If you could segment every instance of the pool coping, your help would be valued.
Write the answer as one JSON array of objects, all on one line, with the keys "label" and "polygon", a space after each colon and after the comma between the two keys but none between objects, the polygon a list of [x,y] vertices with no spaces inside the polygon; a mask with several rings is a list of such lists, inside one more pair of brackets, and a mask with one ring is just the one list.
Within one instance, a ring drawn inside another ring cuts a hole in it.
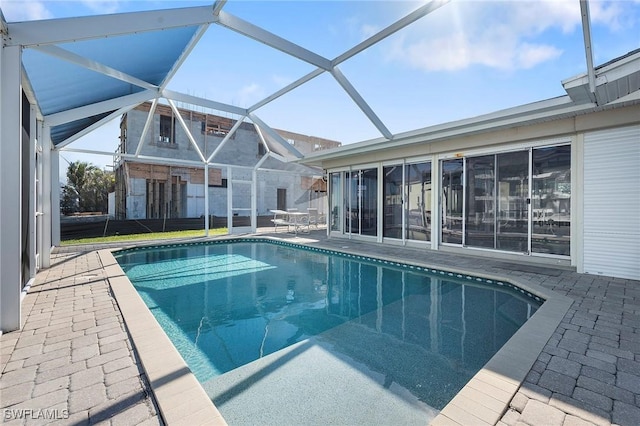
[{"label": "pool coping", "polygon": [[[496,424],[508,409],[509,404],[544,347],[571,306],[571,299],[540,286],[494,275],[435,265],[387,256],[383,260],[411,265],[510,283],[546,301],[531,317],[440,412],[432,421],[431,425],[474,424]],[[224,419],[153,316],[116,261],[112,253],[115,249],[105,249],[98,252],[109,281],[143,368],[148,378],[160,412],[167,424],[226,424]],[[262,240],[266,242],[284,242],[307,249],[315,247],[330,251],[377,259],[381,258],[346,247],[338,249],[301,241],[290,241],[277,237],[251,235],[253,236],[225,236],[198,243],[182,243],[182,245],[201,244],[214,241],[232,241],[240,239]],[[177,244],[151,244],[137,246],[146,247]]]}]

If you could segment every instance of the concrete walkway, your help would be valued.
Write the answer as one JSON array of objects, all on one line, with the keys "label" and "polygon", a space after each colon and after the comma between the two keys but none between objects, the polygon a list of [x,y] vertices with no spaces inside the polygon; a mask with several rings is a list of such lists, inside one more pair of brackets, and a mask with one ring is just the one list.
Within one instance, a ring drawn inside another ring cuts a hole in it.
[{"label": "concrete walkway", "polygon": [[[145,375],[141,371],[120,313],[95,250],[104,246],[77,246],[56,249],[51,268],[40,272],[23,303],[23,329],[1,335],[0,405],[3,421],[8,424],[44,424],[56,419],[59,424],[161,424]],[[499,275],[526,283],[538,284],[572,298],[573,305],[539,357],[499,424],[560,425],[618,424],[640,425],[640,281],[577,274],[569,270],[422,250],[393,247],[346,240],[326,240],[323,232],[313,232],[303,237],[315,240],[314,245],[329,248],[363,251],[372,256],[393,256],[452,268],[474,270],[479,274]]]}]

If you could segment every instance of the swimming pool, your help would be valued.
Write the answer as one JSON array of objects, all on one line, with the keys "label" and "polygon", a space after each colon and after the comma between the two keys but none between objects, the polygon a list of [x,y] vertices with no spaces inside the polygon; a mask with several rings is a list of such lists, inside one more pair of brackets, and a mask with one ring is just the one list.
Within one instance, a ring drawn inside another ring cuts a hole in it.
[{"label": "swimming pool", "polygon": [[[316,249],[303,248],[286,242],[268,243],[263,240],[242,239],[233,241],[127,250],[116,253],[116,258],[143,299],[205,389],[226,418],[248,410],[239,394],[250,386],[241,378],[249,376],[251,384],[275,379],[274,368],[290,367],[307,357],[312,361],[298,367],[304,375],[319,365],[323,367],[317,374],[345,379],[354,370],[361,374],[348,380],[354,384],[364,377],[378,382],[386,392],[418,408],[417,412],[431,416],[442,408],[540,306],[542,300],[505,282]],[[234,404],[245,406],[242,410],[234,409]]]}]

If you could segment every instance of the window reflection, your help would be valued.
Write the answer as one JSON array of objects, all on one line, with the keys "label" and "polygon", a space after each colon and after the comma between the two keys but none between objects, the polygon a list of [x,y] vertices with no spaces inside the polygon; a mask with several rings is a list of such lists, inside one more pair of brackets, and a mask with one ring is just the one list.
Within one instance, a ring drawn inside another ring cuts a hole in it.
[{"label": "window reflection", "polygon": [[384,203],[383,232],[383,237],[402,239],[402,223],[403,193],[402,189],[403,183],[403,165],[394,165],[396,166],[384,167],[383,171],[384,177],[383,181]]},{"label": "window reflection", "polygon": [[406,222],[407,226],[406,235],[407,239],[430,241],[431,219],[431,163],[426,163],[408,164],[406,168],[407,218]]},{"label": "window reflection", "polygon": [[463,200],[463,159],[454,159],[442,161],[442,243],[462,244]]},{"label": "window reflection", "polygon": [[345,229],[352,234],[368,235],[373,236],[377,235],[377,169],[373,168],[350,172],[346,172],[345,177],[345,189],[347,196],[345,203],[346,207],[345,224]]},{"label": "window reflection", "polygon": [[565,255],[570,255],[571,203],[571,162],[570,145],[534,149],[532,154],[533,162],[532,191],[532,252]]}]

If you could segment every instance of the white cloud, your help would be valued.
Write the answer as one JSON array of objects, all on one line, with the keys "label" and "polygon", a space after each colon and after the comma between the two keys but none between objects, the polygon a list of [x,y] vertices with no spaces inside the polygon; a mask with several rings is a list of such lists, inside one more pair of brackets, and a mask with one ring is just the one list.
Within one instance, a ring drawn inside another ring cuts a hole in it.
[{"label": "white cloud", "polygon": [[82,0],[81,3],[87,8],[93,12],[97,14],[109,14],[114,13],[118,11],[120,7],[120,1],[114,1],[86,0]]},{"label": "white cloud", "polygon": [[264,89],[257,83],[250,83],[250,84],[243,86],[239,91],[237,95],[237,102],[233,103],[242,106],[248,106],[255,103],[260,100],[266,97],[266,93]]},{"label": "white cloud", "polygon": [[41,1],[33,1],[29,0],[13,1],[0,0],[0,6],[7,21],[12,22],[28,21],[35,20],[48,19],[54,17],[51,13]]},{"label": "white cloud", "polygon": [[[570,34],[581,30],[581,18],[579,1],[560,1],[460,2],[449,4],[402,31],[396,38],[386,53],[388,60],[402,62],[414,68],[430,71],[445,71],[460,70],[477,65],[508,71],[531,68],[560,56],[563,51],[560,39],[553,40],[549,35],[551,31]],[[594,25],[606,25],[610,29],[621,28],[625,11],[619,3],[592,2],[591,14]]]},{"label": "white cloud", "polygon": [[625,15],[622,5],[618,2],[611,2],[591,1],[589,7],[591,20],[594,25],[603,25],[607,27],[612,31],[619,31],[628,28],[633,28],[633,16]]}]

